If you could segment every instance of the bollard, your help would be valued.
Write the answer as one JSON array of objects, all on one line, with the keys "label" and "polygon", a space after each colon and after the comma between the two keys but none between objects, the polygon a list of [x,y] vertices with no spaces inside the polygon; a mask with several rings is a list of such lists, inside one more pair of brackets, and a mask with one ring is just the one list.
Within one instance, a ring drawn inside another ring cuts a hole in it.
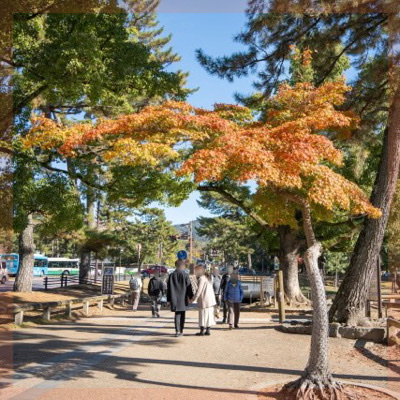
[{"label": "bollard", "polygon": [[103,299],[101,299],[98,303],[98,308],[101,313],[103,309]]},{"label": "bollard", "polygon": [[49,321],[51,320],[51,307],[48,307],[43,310],[43,318],[44,320]]},{"label": "bollard", "polygon": [[85,316],[89,316],[89,301],[84,301],[83,304],[83,311]]},{"label": "bollard", "polygon": [[15,314],[15,324],[19,326],[23,324],[23,317],[24,313],[23,310],[20,310],[19,312]]},{"label": "bollard", "polygon": [[65,314],[68,318],[71,318],[72,316],[72,301],[70,301],[66,303],[66,307]]},{"label": "bollard", "polygon": [[45,290],[49,289],[48,288],[48,277],[46,277],[44,278],[44,282]]}]

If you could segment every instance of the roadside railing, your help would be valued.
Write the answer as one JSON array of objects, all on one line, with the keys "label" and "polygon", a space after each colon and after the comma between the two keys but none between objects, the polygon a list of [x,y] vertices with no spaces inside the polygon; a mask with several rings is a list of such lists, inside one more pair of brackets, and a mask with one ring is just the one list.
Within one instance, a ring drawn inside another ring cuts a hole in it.
[{"label": "roadside railing", "polygon": [[[43,282],[44,290],[54,289],[59,288],[65,288],[69,286],[82,284],[101,285],[101,276],[96,279],[93,277],[88,278],[81,282],[79,276],[75,275],[62,274],[58,276],[47,276],[43,278]],[[114,283],[114,289],[122,289],[124,290],[128,288],[128,285],[120,283],[116,280]],[[130,275],[126,275],[126,279],[122,280],[129,280]],[[36,290],[41,290],[40,288]]]},{"label": "roadside railing", "polygon": [[64,312],[67,317],[72,317],[72,311],[83,308],[83,312],[85,316],[90,316],[90,306],[96,304],[101,313],[105,301],[107,303],[113,307],[116,300],[120,301],[121,305],[125,306],[125,302],[129,300],[129,293],[123,293],[125,294],[107,295],[90,297],[51,302],[37,303],[32,303],[20,305],[15,304],[12,306],[12,310],[14,317],[14,321],[16,325],[23,325],[24,313],[30,311],[42,311],[43,320],[50,321],[51,319],[51,314],[55,312],[59,313],[64,307]]},{"label": "roadside railing", "polygon": [[74,275],[62,274],[58,276],[46,276],[43,281],[44,287],[45,290],[57,288],[61,287],[62,288],[66,287],[69,285],[75,284],[79,284],[79,275]]}]

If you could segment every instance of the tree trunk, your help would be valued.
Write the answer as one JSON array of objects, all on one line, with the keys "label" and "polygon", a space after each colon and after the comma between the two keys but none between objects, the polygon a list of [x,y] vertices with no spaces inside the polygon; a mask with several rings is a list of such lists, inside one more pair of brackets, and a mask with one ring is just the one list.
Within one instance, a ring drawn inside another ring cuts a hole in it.
[{"label": "tree trunk", "polygon": [[311,291],[313,303],[313,315],[311,345],[309,358],[307,366],[303,375],[294,385],[299,388],[297,399],[306,399],[309,393],[311,398],[315,398],[312,392],[319,391],[323,394],[327,391],[334,397],[334,391],[341,386],[332,381],[332,377],[329,365],[329,352],[328,343],[329,325],[325,290],[324,283],[318,268],[318,259],[321,254],[322,247],[320,243],[316,241],[312,225],[310,208],[308,203],[304,203],[303,208],[303,225],[308,247],[305,253],[304,258],[307,272],[311,286]]},{"label": "tree trunk", "polygon": [[87,218],[87,226],[91,229],[95,229],[96,227],[95,205],[95,203],[96,203],[94,190],[91,188],[87,188],[86,204]]},{"label": "tree trunk", "polygon": [[17,274],[15,279],[14,286],[14,291],[19,292],[23,292],[28,293],[32,291],[33,278],[34,256],[35,245],[34,244],[33,234],[34,228],[32,215],[30,214],[28,217],[28,221],[27,225],[24,229],[19,236],[19,266]]},{"label": "tree trunk", "polygon": [[80,256],[79,277],[79,283],[82,284],[86,284],[88,279],[90,278],[90,260],[91,262],[90,252],[85,249],[82,249],[81,252]]},{"label": "tree trunk", "polygon": [[380,163],[371,198],[371,203],[382,210],[382,216],[378,219],[366,218],[361,232],[358,239],[348,268],[330,310],[330,320],[336,320],[343,323],[356,324],[365,309],[368,291],[381,249],[390,211],[390,206],[395,190],[397,182],[400,157],[400,93],[398,88],[390,114],[391,119],[389,128],[385,130]]},{"label": "tree trunk", "polygon": [[285,297],[288,304],[307,303],[308,299],[302,294],[300,287],[298,275],[298,255],[301,243],[297,238],[295,232],[288,226],[279,226],[278,230],[280,238],[280,247],[279,258],[281,267],[283,272]]}]

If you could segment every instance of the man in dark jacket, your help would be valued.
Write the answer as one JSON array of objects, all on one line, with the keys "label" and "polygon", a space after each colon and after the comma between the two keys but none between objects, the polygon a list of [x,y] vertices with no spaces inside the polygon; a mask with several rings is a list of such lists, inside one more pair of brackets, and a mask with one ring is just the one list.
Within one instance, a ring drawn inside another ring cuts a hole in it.
[{"label": "man in dark jacket", "polygon": [[151,308],[153,317],[160,317],[161,299],[164,294],[165,289],[164,284],[160,278],[159,272],[156,272],[149,282],[148,289],[148,293],[151,299]]},{"label": "man in dark jacket", "polygon": [[225,291],[227,287],[230,277],[233,272],[233,265],[231,265],[227,267],[227,269],[226,273],[222,276],[220,284],[219,295],[221,296],[221,300],[223,307],[223,318],[222,322],[224,325],[227,321],[228,310],[229,310],[228,304],[224,299]]},{"label": "man in dark jacket", "polygon": [[178,337],[183,335],[186,309],[189,303],[189,299],[193,298],[193,293],[191,283],[188,275],[185,271],[185,261],[179,260],[175,263],[176,269],[169,277],[167,287],[167,300],[171,306],[171,311],[175,312],[175,324],[176,336]]}]

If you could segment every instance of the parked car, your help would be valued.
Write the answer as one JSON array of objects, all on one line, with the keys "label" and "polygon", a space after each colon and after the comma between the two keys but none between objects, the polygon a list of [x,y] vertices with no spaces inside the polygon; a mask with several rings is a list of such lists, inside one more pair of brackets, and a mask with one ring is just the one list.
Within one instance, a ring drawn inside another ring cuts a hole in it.
[{"label": "parked car", "polygon": [[160,274],[168,274],[168,268],[164,266],[154,265],[151,266],[141,272],[143,278],[152,276],[153,275],[157,272],[160,272]]}]

